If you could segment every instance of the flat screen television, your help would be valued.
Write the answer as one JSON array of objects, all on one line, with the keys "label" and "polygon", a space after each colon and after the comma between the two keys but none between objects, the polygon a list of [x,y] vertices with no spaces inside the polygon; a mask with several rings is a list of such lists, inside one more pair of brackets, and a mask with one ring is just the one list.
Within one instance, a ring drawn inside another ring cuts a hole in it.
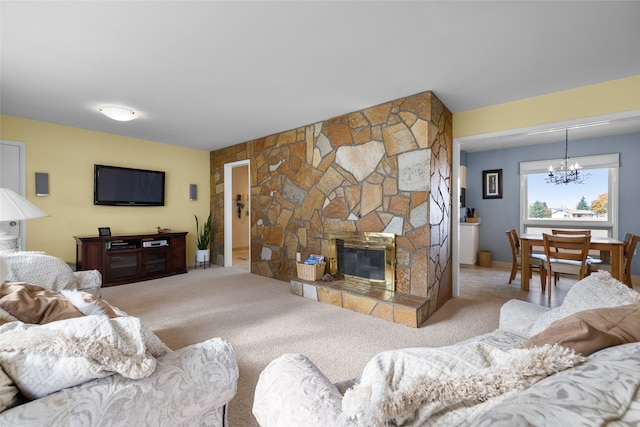
[{"label": "flat screen television", "polygon": [[121,167],[100,165],[95,164],[94,169],[94,205],[128,206],[164,206],[165,180],[165,172]]}]

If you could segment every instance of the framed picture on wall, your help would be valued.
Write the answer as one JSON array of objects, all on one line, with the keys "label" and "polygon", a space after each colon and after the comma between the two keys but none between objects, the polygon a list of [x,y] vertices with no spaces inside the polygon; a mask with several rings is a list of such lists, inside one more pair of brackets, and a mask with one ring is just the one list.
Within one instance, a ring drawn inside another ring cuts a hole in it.
[{"label": "framed picture on wall", "polygon": [[483,199],[501,199],[503,191],[502,182],[502,169],[497,169],[495,170],[486,170],[482,172],[483,176]]}]

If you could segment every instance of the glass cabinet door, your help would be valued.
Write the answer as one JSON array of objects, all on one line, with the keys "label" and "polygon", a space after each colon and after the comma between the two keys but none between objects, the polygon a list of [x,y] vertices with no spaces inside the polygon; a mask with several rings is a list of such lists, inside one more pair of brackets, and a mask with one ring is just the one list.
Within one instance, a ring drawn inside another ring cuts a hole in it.
[{"label": "glass cabinet door", "polygon": [[167,251],[145,251],[143,254],[143,258],[144,274],[146,275],[164,272],[168,270],[168,258]]},{"label": "glass cabinet door", "polygon": [[106,272],[110,281],[137,276],[138,257],[138,253],[130,253],[124,254],[109,254],[107,257],[107,264]]}]

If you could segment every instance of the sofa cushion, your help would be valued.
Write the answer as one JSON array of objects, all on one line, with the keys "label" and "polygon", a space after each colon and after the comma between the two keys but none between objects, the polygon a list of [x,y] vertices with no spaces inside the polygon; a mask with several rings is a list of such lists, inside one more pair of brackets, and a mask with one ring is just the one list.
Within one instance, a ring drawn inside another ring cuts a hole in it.
[{"label": "sofa cushion", "polygon": [[601,270],[581,280],[573,285],[567,294],[561,306],[543,313],[532,325],[528,336],[530,337],[543,331],[555,321],[581,311],[599,308],[613,307],[632,304],[640,302],[640,294],[612,277],[609,272]]},{"label": "sofa cushion", "polygon": [[554,322],[542,332],[532,337],[522,347],[527,348],[549,344],[559,344],[587,356],[601,349],[622,344],[640,341],[640,302],[631,305],[582,311]]}]

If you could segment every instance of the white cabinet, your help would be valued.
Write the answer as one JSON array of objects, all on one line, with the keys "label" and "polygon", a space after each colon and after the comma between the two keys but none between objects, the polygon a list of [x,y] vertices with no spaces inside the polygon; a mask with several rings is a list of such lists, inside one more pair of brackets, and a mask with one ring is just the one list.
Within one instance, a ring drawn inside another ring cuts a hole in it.
[{"label": "white cabinet", "polygon": [[478,231],[479,223],[460,223],[460,264],[464,264],[475,265],[477,261],[478,251]]}]

